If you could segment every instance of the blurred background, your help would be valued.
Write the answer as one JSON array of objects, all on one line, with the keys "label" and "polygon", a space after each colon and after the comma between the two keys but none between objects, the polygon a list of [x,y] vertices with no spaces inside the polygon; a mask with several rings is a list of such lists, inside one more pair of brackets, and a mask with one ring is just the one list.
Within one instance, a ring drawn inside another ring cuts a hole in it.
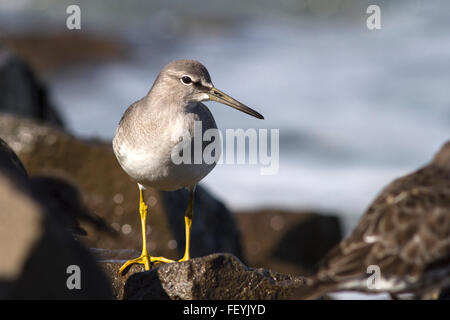
[{"label": "blurred background", "polygon": [[[219,165],[204,181],[205,185],[234,210],[268,207],[293,209],[310,208],[340,212],[347,231],[354,225],[364,209],[381,189],[393,179],[424,165],[450,136],[450,72],[450,35],[449,2],[436,0],[422,1],[309,1],[305,0],[261,1],[222,1],[178,0],[174,1],[106,0],[1,0],[0,5],[0,40],[28,61],[48,86],[50,96],[68,129],[77,136],[111,141],[118,122],[127,107],[147,93],[161,68],[171,60],[188,58],[199,60],[209,69],[215,86],[263,114],[266,120],[259,121],[213,102],[208,103],[220,128],[280,128],[280,169],[276,175],[262,176],[258,166]],[[378,4],[381,9],[381,30],[369,30],[366,26],[368,4]],[[81,7],[81,30],[68,30],[66,7],[75,3]]]}]

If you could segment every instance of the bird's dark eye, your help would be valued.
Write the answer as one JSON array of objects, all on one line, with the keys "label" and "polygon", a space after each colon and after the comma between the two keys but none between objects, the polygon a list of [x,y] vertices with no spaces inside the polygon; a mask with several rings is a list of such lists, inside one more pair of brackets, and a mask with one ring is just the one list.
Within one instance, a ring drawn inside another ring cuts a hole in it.
[{"label": "bird's dark eye", "polygon": [[192,83],[192,79],[188,76],[183,76],[181,79],[181,81],[185,84],[190,84]]}]

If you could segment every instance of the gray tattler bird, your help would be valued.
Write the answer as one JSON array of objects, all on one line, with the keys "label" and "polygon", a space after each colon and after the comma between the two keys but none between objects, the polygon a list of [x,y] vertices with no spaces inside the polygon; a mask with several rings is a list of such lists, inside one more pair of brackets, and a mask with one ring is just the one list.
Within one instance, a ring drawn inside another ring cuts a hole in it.
[{"label": "gray tattler bird", "polygon": [[294,297],[300,299],[314,299],[331,292],[346,291],[357,291],[367,293],[388,293],[394,298],[412,294],[416,298],[435,298],[441,289],[450,285],[450,140],[441,149],[429,164],[410,174],[395,180],[387,186],[369,207],[350,236],[345,239],[327,254],[317,272],[309,278],[308,285],[298,290]]},{"label": "gray tattler bird", "polygon": [[[183,188],[188,188],[190,192],[189,202],[185,215],[186,243],[185,254],[179,261],[189,260],[190,233],[193,215],[193,203],[196,184],[214,168],[216,161],[206,161],[202,158],[200,162],[190,161],[184,161],[180,163],[173,161],[174,150],[178,150],[181,142],[191,144],[193,151],[195,135],[202,134],[210,129],[218,129],[210,110],[201,102],[211,100],[227,105],[260,119],[264,119],[262,115],[227,95],[214,87],[207,69],[200,63],[194,60],[178,60],[170,63],[163,68],[147,95],[130,106],[125,112],[120,122],[113,140],[113,148],[119,163],[125,172],[137,182],[140,193],[140,199],[139,210],[141,219],[142,235],[142,253],[138,258],[127,261],[120,269],[120,273],[133,264],[143,264],[146,270],[150,269],[151,263],[169,263],[175,261],[162,257],[154,257],[149,255],[147,251],[146,230],[146,219],[148,209],[144,201],[144,191],[148,187],[164,191],[171,191]],[[201,121],[201,132],[196,132],[195,125]],[[207,144],[202,141],[202,152]],[[216,150],[216,160],[220,150]],[[181,149],[182,153],[187,149]]]}]

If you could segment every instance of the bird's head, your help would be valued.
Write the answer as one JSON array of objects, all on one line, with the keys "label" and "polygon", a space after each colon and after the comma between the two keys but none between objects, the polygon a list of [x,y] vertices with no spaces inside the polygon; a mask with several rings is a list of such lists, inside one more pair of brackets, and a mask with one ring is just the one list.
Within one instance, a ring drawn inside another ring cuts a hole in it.
[{"label": "bird's head", "polygon": [[[230,106],[238,110],[260,119],[265,119],[262,115],[214,87],[211,80],[208,70],[199,62],[194,60],[177,60],[171,62],[164,67],[158,76],[150,92],[153,95],[168,95],[177,102],[186,104],[194,102],[199,102],[211,100]],[[155,97],[158,98],[165,98],[163,97]]]}]

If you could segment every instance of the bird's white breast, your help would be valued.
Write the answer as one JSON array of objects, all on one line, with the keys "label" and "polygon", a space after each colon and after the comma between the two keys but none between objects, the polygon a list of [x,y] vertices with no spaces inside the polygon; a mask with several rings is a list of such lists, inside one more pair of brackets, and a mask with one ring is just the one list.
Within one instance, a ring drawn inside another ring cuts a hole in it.
[{"label": "bird's white breast", "polygon": [[[175,147],[187,133],[193,138],[195,121],[202,121],[202,131],[216,127],[214,120],[205,106],[198,104],[203,107],[194,108],[189,112],[176,112],[160,117],[149,118],[133,128],[119,127],[116,132],[113,143],[114,150],[120,164],[127,174],[144,186],[167,191],[175,190],[194,185],[204,177],[214,168],[215,164],[191,164],[187,163],[175,164],[172,158],[172,153]],[[167,120],[156,123],[150,123],[162,119]]]}]

